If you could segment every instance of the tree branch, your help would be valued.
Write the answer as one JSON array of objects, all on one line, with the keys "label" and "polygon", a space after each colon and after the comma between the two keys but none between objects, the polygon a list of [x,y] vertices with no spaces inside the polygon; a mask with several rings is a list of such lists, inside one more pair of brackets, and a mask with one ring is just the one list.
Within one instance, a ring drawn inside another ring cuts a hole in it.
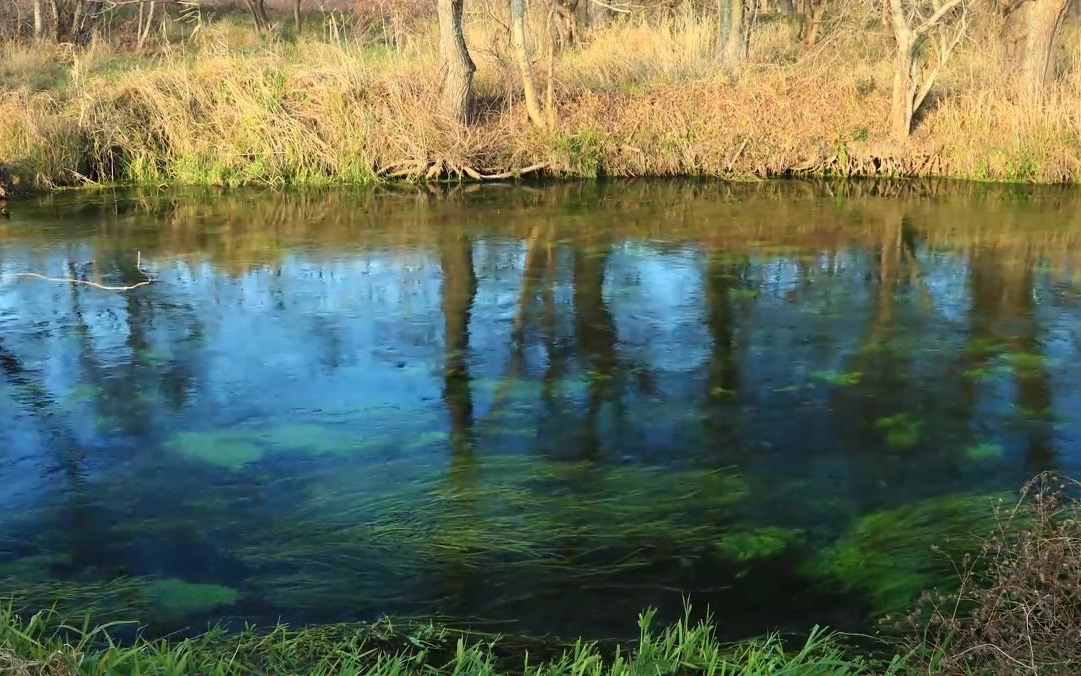
[{"label": "tree branch", "polygon": [[942,6],[919,26],[913,29],[914,33],[917,38],[922,37],[929,30],[933,27],[958,6],[962,4],[964,0],[952,0]]}]

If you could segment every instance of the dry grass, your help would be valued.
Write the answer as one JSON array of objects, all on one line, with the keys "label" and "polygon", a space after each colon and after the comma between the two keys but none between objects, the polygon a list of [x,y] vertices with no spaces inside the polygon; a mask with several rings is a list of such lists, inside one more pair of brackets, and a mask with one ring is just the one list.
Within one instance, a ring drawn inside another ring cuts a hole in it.
[{"label": "dry grass", "polygon": [[[88,180],[222,184],[311,184],[372,181],[386,175],[425,171],[436,162],[441,176],[458,177],[464,168],[500,170],[544,163],[557,175],[657,175],[766,176],[801,174],[944,176],[1035,182],[1077,181],[1081,172],[1081,30],[1070,26],[1060,41],[1059,82],[1043,104],[1015,98],[1004,78],[1003,55],[995,46],[996,17],[979,15],[967,46],[946,70],[912,139],[900,144],[886,130],[890,81],[890,38],[862,4],[852,0],[837,4],[820,46],[808,51],[794,43],[795,24],[780,17],[762,17],[752,41],[749,63],[739,74],[726,74],[714,63],[715,18],[683,10],[660,16],[633,16],[589,33],[581,45],[558,55],[554,74],[559,123],[551,130],[534,129],[527,121],[506,34],[505,3],[474,4],[466,29],[477,65],[478,121],[465,130],[443,122],[432,110],[439,77],[433,22],[412,23],[388,42],[342,23],[339,13],[312,20],[301,40],[258,40],[241,16],[204,24],[184,41],[160,41],[150,53],[134,56],[114,44],[98,43],[79,53],[59,47],[40,48],[9,42],[0,47],[0,156],[26,181],[41,186],[76,184]],[[545,17],[536,11],[530,20],[539,76],[545,74]]]},{"label": "dry grass", "polygon": [[1010,510],[998,513],[999,532],[977,553],[958,563],[962,581],[955,593],[925,593],[919,607],[901,622],[912,628],[908,638],[914,665],[925,667],[927,673],[964,674],[1074,674],[1081,663],[1081,523],[1078,519],[1077,482],[1043,474],[1024,487],[1021,500]]}]

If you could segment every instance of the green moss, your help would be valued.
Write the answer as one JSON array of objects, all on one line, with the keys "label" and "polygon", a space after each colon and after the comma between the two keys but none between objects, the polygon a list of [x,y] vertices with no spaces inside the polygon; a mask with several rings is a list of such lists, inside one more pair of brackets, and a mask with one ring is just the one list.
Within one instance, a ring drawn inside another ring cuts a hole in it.
[{"label": "green moss", "polygon": [[948,585],[956,580],[954,562],[966,553],[976,551],[984,538],[994,531],[997,523],[993,504],[1003,496],[963,495],[938,498],[888,511],[873,513],[857,519],[836,542],[821,551],[814,565],[816,573],[838,579],[851,588],[867,594],[876,613],[885,613],[902,609],[915,601],[921,592],[936,586]]},{"label": "green moss", "polygon": [[777,528],[772,526],[749,531],[727,533],[723,535],[717,545],[718,552],[725,558],[742,562],[776,556],[780,554],[790,547],[802,541],[804,535],[802,531]]},{"label": "green moss", "polygon": [[150,599],[160,610],[183,615],[209,610],[222,606],[234,606],[239,598],[238,592],[232,588],[211,584],[194,583],[174,578],[153,581],[147,585],[147,593]]}]

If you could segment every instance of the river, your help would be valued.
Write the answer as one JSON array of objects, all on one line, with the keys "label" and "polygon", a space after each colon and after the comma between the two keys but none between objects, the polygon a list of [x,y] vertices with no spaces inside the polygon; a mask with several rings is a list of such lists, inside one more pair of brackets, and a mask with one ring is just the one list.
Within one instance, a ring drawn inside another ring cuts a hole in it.
[{"label": "river", "polygon": [[605,638],[635,636],[638,612],[656,606],[662,619],[711,612],[725,638],[738,639],[774,629],[803,633],[816,624],[866,631],[876,615],[908,607],[919,592],[952,576],[952,561],[1034,474],[1048,469],[1080,475],[1081,191],[944,183],[723,183],[652,181],[289,192],[148,190],[61,193],[15,203],[0,229],[0,588],[23,603],[144,621],[156,633],[241,622],[306,624],[417,616],[491,630]]}]

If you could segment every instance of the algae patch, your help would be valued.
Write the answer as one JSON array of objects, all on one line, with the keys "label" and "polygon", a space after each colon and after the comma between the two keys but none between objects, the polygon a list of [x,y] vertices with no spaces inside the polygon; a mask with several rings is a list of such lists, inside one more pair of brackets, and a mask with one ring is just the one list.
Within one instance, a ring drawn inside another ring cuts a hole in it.
[{"label": "algae patch", "polygon": [[184,615],[209,610],[223,606],[235,605],[239,597],[238,591],[232,588],[213,584],[194,583],[174,578],[151,581],[147,586],[147,594],[152,603],[162,611]]},{"label": "algae patch", "polygon": [[176,435],[164,445],[167,449],[190,459],[226,468],[237,469],[249,463],[261,460],[266,450],[253,440],[251,434],[238,432],[216,432],[208,433],[184,432]]},{"label": "algae patch", "polygon": [[803,540],[803,532],[799,530],[791,530],[774,527],[765,527],[758,529],[724,534],[717,543],[717,550],[722,557],[735,561],[744,562],[778,556],[790,547],[799,543]]}]

